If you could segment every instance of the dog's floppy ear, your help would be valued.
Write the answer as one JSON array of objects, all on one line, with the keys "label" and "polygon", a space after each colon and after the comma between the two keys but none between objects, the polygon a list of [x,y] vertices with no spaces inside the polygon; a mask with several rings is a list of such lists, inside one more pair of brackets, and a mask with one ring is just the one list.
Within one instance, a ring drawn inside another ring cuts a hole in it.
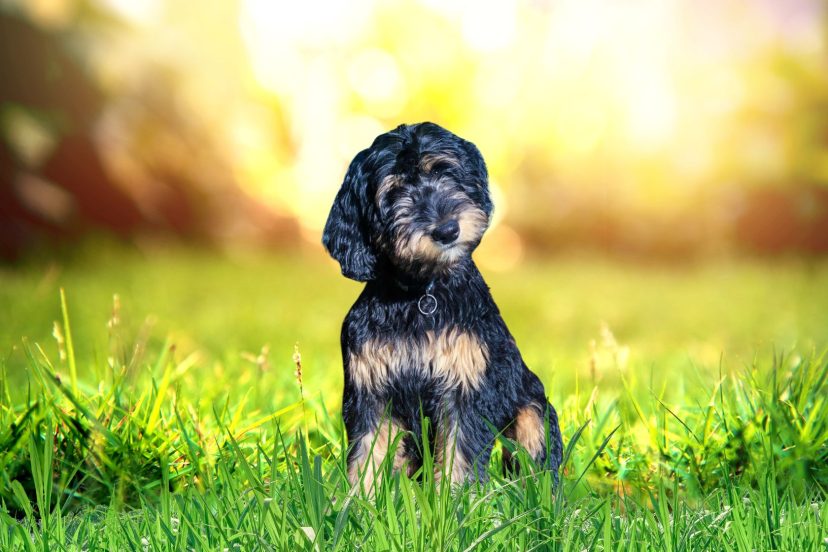
[{"label": "dog's floppy ear", "polygon": [[467,158],[464,164],[464,168],[468,174],[477,184],[477,190],[474,199],[481,205],[488,216],[491,217],[493,210],[493,203],[490,195],[488,183],[488,172],[482,155],[476,146],[472,143],[465,140],[461,140],[462,146]]},{"label": "dog's floppy ear", "polygon": [[332,257],[339,262],[343,275],[357,281],[369,281],[376,277],[376,256],[371,246],[370,233],[370,224],[366,212],[369,207],[366,192],[368,184],[363,168],[363,162],[369,151],[365,150],[356,156],[350,165],[342,185],[334,201],[325,226],[322,240],[323,244]]}]

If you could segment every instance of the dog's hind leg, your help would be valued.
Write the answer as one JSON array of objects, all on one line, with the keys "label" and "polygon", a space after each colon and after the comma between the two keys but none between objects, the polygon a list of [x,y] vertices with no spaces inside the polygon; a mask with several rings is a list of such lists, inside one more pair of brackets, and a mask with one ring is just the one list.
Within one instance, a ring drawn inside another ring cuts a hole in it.
[{"label": "dog's hind leg", "polygon": [[[521,448],[525,450],[538,466],[552,471],[557,474],[562,459],[562,440],[556,410],[545,399],[543,403],[531,402],[519,408],[512,423],[504,432],[505,436],[515,441]],[[518,471],[512,454],[505,448],[503,452],[504,466],[506,471]]]},{"label": "dog's hind leg", "polygon": [[536,459],[537,463],[551,470],[555,473],[557,481],[558,472],[561,466],[563,449],[562,436],[560,431],[559,422],[556,410],[548,401],[546,405],[543,422],[544,426],[543,430],[546,437],[544,445],[540,455]]}]

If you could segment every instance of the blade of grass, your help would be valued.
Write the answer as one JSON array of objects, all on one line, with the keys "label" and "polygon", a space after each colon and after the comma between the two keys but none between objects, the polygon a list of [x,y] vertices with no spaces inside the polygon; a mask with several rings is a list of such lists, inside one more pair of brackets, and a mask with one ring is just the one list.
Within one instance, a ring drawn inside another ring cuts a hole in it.
[{"label": "blade of grass", "polygon": [[73,340],[65,292],[62,286],[60,292],[61,309],[63,321],[68,364],[70,373],[70,382],[73,394],[77,395],[78,391],[77,376],[77,371]]}]

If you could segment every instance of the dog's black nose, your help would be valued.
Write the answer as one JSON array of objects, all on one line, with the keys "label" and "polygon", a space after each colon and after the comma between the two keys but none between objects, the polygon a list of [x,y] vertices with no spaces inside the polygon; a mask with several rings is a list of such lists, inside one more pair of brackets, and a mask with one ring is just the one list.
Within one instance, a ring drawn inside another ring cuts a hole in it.
[{"label": "dog's black nose", "polygon": [[458,238],[460,231],[459,225],[457,221],[452,219],[440,225],[434,229],[431,235],[434,240],[443,244],[449,244],[453,242]]}]

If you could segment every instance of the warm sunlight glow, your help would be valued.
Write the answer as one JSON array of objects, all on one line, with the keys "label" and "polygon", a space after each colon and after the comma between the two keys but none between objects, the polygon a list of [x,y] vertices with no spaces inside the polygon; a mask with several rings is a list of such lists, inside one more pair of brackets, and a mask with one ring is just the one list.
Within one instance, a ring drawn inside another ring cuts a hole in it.
[{"label": "warm sunlight glow", "polygon": [[[126,186],[138,197],[158,178],[152,171],[172,167],[207,187],[229,178],[255,200],[297,222],[304,235],[317,237],[349,161],[378,134],[405,122],[431,120],[474,142],[483,151],[492,178],[502,185],[504,198],[547,190],[543,200],[514,202],[511,215],[543,228],[549,209],[577,223],[576,210],[591,209],[606,190],[634,205],[615,204],[623,216],[636,217],[629,208],[658,213],[664,206],[724,185],[826,178],[828,163],[821,160],[813,113],[801,110],[809,91],[828,86],[822,65],[826,49],[820,22],[824,20],[824,4],[802,0],[796,9],[775,3],[732,0],[502,0],[418,0],[389,4],[378,0],[282,2],[247,0],[206,4],[190,0],[135,2],[96,0],[95,7],[125,22],[117,33],[89,32],[90,67],[111,99],[102,113],[102,146],[112,167],[129,167]],[[75,1],[45,0],[29,2],[11,1],[45,28],[70,28],[79,8]]]},{"label": "warm sunlight glow", "polygon": [[[749,85],[743,60],[745,48],[755,47],[757,28],[771,41],[765,9],[734,4],[717,20],[696,12],[693,3],[634,0],[621,4],[600,0],[563,0],[546,5],[523,2],[424,2],[401,5],[393,14],[371,0],[350,4],[318,1],[287,5],[260,0],[246,0],[241,3],[240,26],[257,85],[288,109],[287,125],[296,150],[295,164],[278,169],[279,150],[257,152],[248,174],[261,195],[285,204],[310,229],[319,229],[349,159],[381,131],[404,121],[435,119],[476,141],[486,153],[492,173],[509,188],[511,172],[526,150],[548,149],[548,156],[573,175],[596,172],[589,159],[596,156],[628,172],[623,180],[636,183],[635,156],[660,160],[694,182],[715,172],[722,162],[709,145],[727,132],[732,114],[744,104]],[[703,48],[698,44],[713,34],[726,37]],[[763,140],[753,137],[751,151],[761,151]],[[402,20],[409,24],[392,32],[393,22]]]}]

